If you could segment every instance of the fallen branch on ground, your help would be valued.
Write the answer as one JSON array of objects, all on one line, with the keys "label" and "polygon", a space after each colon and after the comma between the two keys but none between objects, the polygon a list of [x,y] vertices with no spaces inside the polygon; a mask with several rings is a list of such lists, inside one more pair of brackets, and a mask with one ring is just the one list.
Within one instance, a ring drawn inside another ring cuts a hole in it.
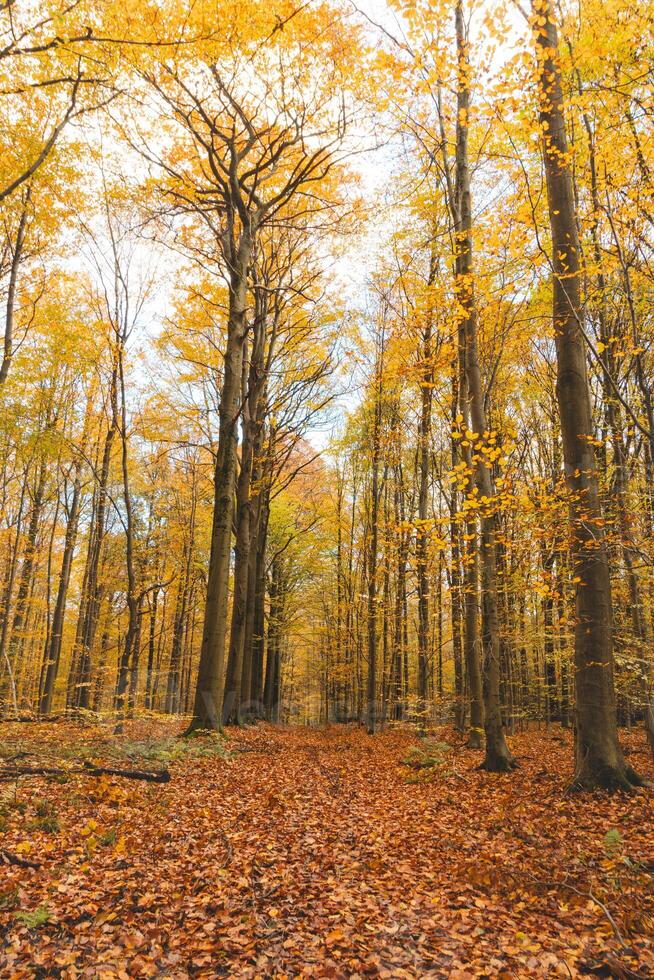
[{"label": "fallen branch on ground", "polygon": [[18,724],[35,723],[48,723],[58,721],[64,719],[65,715],[51,715],[47,716],[29,715],[23,715],[18,717],[8,717],[2,720],[6,723]]},{"label": "fallen branch on ground", "polygon": [[31,861],[5,849],[0,849],[0,858],[4,863],[21,867],[26,868],[38,869],[42,866],[37,862]]},{"label": "fallen branch on ground", "polygon": [[34,767],[26,766],[6,768],[0,768],[0,781],[14,779],[23,776],[47,775],[62,776],[78,775],[82,774],[96,777],[107,775],[156,783],[166,783],[170,781],[170,775],[168,770],[148,771],[113,768],[86,763],[80,768],[64,769],[52,767]]}]

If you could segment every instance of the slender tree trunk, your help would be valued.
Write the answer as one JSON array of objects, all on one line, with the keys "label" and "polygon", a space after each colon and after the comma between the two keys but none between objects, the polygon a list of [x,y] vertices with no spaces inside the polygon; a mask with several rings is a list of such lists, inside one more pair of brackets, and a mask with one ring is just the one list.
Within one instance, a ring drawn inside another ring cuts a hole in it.
[{"label": "slender tree trunk", "polygon": [[378,551],[379,491],[379,473],[380,457],[382,378],[381,363],[377,369],[375,400],[373,407],[373,414],[371,440],[371,464],[372,474],[371,483],[370,536],[368,558],[368,599],[367,603],[368,661],[366,692],[366,726],[368,734],[374,734],[377,726],[376,698],[377,694],[377,575]]},{"label": "slender tree trunk", "polygon": [[178,589],[173,626],[173,635],[166,689],[165,708],[166,712],[172,714],[179,713],[181,705],[182,667],[185,631],[188,620],[189,601],[192,584],[192,570],[195,535],[196,511],[196,494],[194,485],[193,490],[187,540],[185,540],[183,556],[183,567]]},{"label": "slender tree trunk", "polygon": [[251,513],[250,490],[253,451],[249,421],[248,377],[247,350],[247,340],[244,346],[242,385],[242,439],[240,464],[236,487],[236,507],[232,615],[223,705],[223,724],[238,725],[241,721],[241,698],[249,557],[251,537]]},{"label": "slender tree trunk", "polygon": [[92,711],[97,712],[101,709],[106,667],[109,648],[110,634],[109,630],[111,613],[113,605],[113,594],[109,594],[107,601],[107,606],[105,616],[104,626],[101,639],[97,670],[95,671],[94,688],[94,692],[92,702]]},{"label": "slender tree trunk", "polygon": [[143,619],[143,607],[142,600],[139,600],[136,631],[132,647],[132,654],[129,666],[129,683],[127,701],[128,716],[133,717],[137,705],[139,681],[139,677],[141,650],[141,643]]},{"label": "slender tree trunk", "polygon": [[281,640],[283,613],[283,588],[280,556],[274,556],[271,565],[271,577],[269,587],[269,612],[267,646],[266,675],[264,693],[264,703],[268,719],[276,724],[280,719],[280,678]]},{"label": "slender tree trunk", "polygon": [[3,683],[3,696],[6,691],[7,683],[13,688],[13,697],[15,702],[16,694],[15,686],[17,670],[25,639],[37,552],[37,538],[43,506],[46,481],[46,467],[44,461],[39,468],[32,504],[25,547],[21,569],[14,613],[8,643],[5,649],[5,665],[7,672],[7,682]]},{"label": "slender tree trunk", "polygon": [[187,619],[187,626],[185,640],[186,662],[186,668],[183,674],[183,697],[182,702],[184,713],[188,715],[191,705],[191,675],[193,656],[195,645],[196,618],[195,609],[196,608],[195,597],[196,582],[194,580],[191,584],[189,603],[190,614]]},{"label": "slender tree trunk", "polygon": [[80,467],[78,466],[75,475],[72,500],[67,525],[56,602],[43,665],[43,680],[39,708],[39,713],[44,716],[50,714],[60,661],[66,605],[78,528],[81,497]]},{"label": "slender tree trunk", "polygon": [[[6,669],[11,692],[15,718],[19,715],[15,684],[10,660],[7,651],[7,645],[9,637],[9,626],[11,614],[11,603],[15,578],[18,565],[18,558],[19,546],[23,524],[23,514],[27,485],[27,473],[22,483],[21,493],[16,523],[16,531],[13,544],[10,548],[10,552],[6,577],[6,584],[4,589],[2,611],[2,626],[0,630],[0,678]],[[0,712],[4,706],[0,697]]]},{"label": "slender tree trunk", "polygon": [[269,512],[268,489],[262,492],[260,508],[257,549],[256,553],[255,576],[253,599],[252,640],[252,670],[250,696],[252,701],[256,704],[262,703],[264,688],[265,611],[266,583],[266,549]]},{"label": "slender tree trunk", "polygon": [[[388,550],[388,536],[385,532],[382,550],[382,560],[383,564],[382,573],[382,622],[381,626],[382,650],[381,677],[380,681],[381,695],[381,716],[380,721],[382,728],[385,724],[387,717],[387,700],[389,669],[389,627],[390,587],[390,556]],[[384,484],[384,529],[389,528],[390,518],[388,502],[388,467],[385,467]]]},{"label": "slender tree trunk", "polygon": [[[418,519],[416,531],[416,562],[418,593],[418,723],[424,728],[428,707],[428,676],[430,657],[429,645],[430,626],[428,556],[429,538],[428,528],[429,520],[429,485],[431,422],[433,389],[432,338],[431,318],[428,317],[423,336],[421,359],[421,406],[419,427],[418,468],[419,491],[418,496]],[[430,283],[434,275],[430,273]]]},{"label": "slender tree trunk", "polygon": [[[457,488],[454,484],[451,489],[450,506],[451,585],[451,618],[453,654],[455,667],[456,687],[455,726],[464,731],[466,717],[465,684],[466,664],[470,694],[471,720],[468,743],[471,747],[480,748],[483,731],[483,696],[477,637],[477,599],[476,570],[468,567],[467,548],[463,548],[464,564],[463,573],[461,566],[462,551],[458,510],[459,504]],[[452,422],[451,461],[452,471],[456,472],[459,465],[459,454],[457,432],[460,395],[460,372],[461,344],[459,340],[460,351],[452,366],[452,387],[451,406]],[[465,624],[464,640],[462,640],[462,628]],[[467,581],[470,574],[473,582]],[[467,632],[472,626],[472,633]]]},{"label": "slender tree trunk", "polygon": [[257,699],[253,693],[253,680],[255,667],[254,636],[254,625],[256,612],[257,571],[259,538],[260,512],[261,500],[259,496],[251,500],[250,529],[250,544],[247,563],[247,576],[245,618],[243,644],[243,664],[241,686],[241,695],[242,713],[249,717],[258,716],[259,710],[257,703]]},{"label": "slender tree trunk", "polygon": [[480,555],[482,586],[482,641],[484,652],[484,684],[486,752],[483,766],[487,771],[502,772],[514,768],[515,762],[504,737],[500,701],[500,652],[496,560],[496,517],[491,467],[484,453],[487,436],[484,397],[478,354],[477,323],[474,289],[471,197],[468,155],[468,117],[470,108],[468,44],[464,29],[462,2],[458,0],[456,8],[456,27],[458,70],[456,162],[457,237],[456,274],[456,291],[461,310],[466,378],[471,422],[474,431],[472,440],[477,458],[475,476],[481,499],[480,518]]},{"label": "slender tree trunk", "polygon": [[90,702],[91,657],[98,621],[101,585],[99,579],[99,572],[106,527],[107,491],[114,439],[118,430],[117,388],[118,384],[118,361],[114,358],[110,386],[110,419],[103,450],[102,460],[94,502],[94,514],[91,521],[86,565],[84,577],[83,600],[80,608],[75,646],[69,674],[67,706],[88,709]]},{"label": "slender tree trunk", "polygon": [[123,499],[125,511],[125,550],[127,577],[127,600],[128,622],[123,649],[120,660],[115,705],[118,717],[116,731],[122,731],[128,691],[135,692],[140,648],[141,603],[143,597],[137,594],[135,543],[135,530],[129,471],[127,417],[124,358],[126,335],[123,331],[117,338],[117,356],[120,393],[120,418],[121,464],[123,488]]},{"label": "slender tree trunk", "polygon": [[395,498],[395,521],[400,529],[397,557],[396,590],[393,623],[393,667],[391,677],[391,687],[393,706],[392,716],[396,721],[404,718],[406,711],[406,704],[402,678],[404,651],[404,609],[406,601],[406,576],[409,552],[410,536],[404,527],[405,515],[403,472],[401,462],[397,467]]},{"label": "slender tree trunk", "polygon": [[153,705],[154,671],[156,647],[156,632],[159,591],[157,587],[153,592],[150,601],[149,611],[150,615],[149,619],[148,638],[148,655],[146,675],[146,684],[144,705],[146,710],[152,710]]},{"label": "slender tree trunk", "polygon": [[343,556],[343,514],[344,482],[342,470],[336,470],[336,512],[337,534],[336,563],[336,624],[335,647],[338,675],[336,697],[336,721],[344,721],[345,711],[343,700],[343,685],[345,668],[344,661],[344,634],[343,630],[344,618],[344,579]]},{"label": "slender tree trunk", "polygon": [[0,389],[4,384],[8,375],[14,352],[13,336],[15,309],[19,267],[21,262],[27,226],[27,216],[30,203],[31,190],[28,186],[26,193],[12,253],[5,311],[5,327],[2,360],[0,364]]},{"label": "slender tree trunk", "polygon": [[189,586],[189,563],[188,542],[186,542],[183,555],[184,567],[182,575],[179,582],[173,622],[173,631],[170,658],[167,675],[165,703],[165,712],[171,714],[178,714],[180,707],[182,659],[184,634],[187,614],[187,605]]}]

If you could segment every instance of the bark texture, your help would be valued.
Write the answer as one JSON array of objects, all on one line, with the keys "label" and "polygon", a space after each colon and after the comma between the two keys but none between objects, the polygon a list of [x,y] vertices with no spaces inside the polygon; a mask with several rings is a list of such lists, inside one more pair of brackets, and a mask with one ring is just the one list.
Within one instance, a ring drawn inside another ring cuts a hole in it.
[{"label": "bark texture", "polygon": [[532,0],[539,90],[539,110],[552,242],[553,318],[557,358],[556,390],[561,424],[565,474],[570,492],[571,549],[576,593],[575,657],[576,679],[576,763],[575,784],[581,788],[628,789],[641,782],[636,773],[626,764],[618,741],[614,685],[611,588],[593,440],[594,433],[583,326],[580,254],[573,187],[565,125],[557,26],[550,0]]}]

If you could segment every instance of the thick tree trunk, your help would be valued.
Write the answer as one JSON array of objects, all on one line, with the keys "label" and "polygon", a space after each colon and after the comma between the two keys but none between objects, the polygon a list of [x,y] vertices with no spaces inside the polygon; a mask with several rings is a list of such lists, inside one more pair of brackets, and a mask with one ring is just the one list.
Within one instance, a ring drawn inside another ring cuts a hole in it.
[{"label": "thick tree trunk", "polygon": [[248,714],[258,717],[261,713],[263,650],[265,586],[265,556],[268,521],[268,498],[271,462],[264,458],[265,419],[268,411],[267,394],[267,382],[276,341],[276,320],[273,326],[266,350],[268,298],[266,290],[255,289],[256,314],[253,332],[253,347],[248,389],[252,467],[250,479],[250,545],[248,559],[247,596],[243,644],[243,667],[240,699],[248,706]]},{"label": "thick tree trunk", "polygon": [[627,789],[641,782],[636,773],[626,764],[618,741],[613,674],[611,587],[593,444],[594,433],[584,340],[580,274],[580,253],[565,124],[557,30],[551,0],[533,0],[543,158],[545,169],[552,241],[553,292],[553,318],[557,358],[557,397],[561,422],[565,472],[570,492],[571,546],[576,597],[575,659],[576,676],[576,786],[587,788]]},{"label": "thick tree trunk", "polygon": [[250,701],[252,681],[252,657],[251,640],[254,616],[254,598],[258,520],[260,509],[261,452],[265,406],[263,399],[265,376],[266,303],[257,289],[256,296],[256,313],[252,333],[250,364],[243,363],[243,434],[240,471],[237,483],[237,505],[233,603],[223,722],[237,725],[241,720],[241,705]]},{"label": "thick tree trunk", "polygon": [[221,730],[224,680],[225,645],[228,621],[229,572],[234,505],[237,428],[240,406],[242,366],[246,331],[246,302],[248,269],[252,253],[252,237],[245,229],[241,234],[239,247],[232,263],[230,277],[228,325],[220,408],[218,447],[216,453],[213,520],[207,592],[200,659],[192,719],[188,731],[208,729]]}]

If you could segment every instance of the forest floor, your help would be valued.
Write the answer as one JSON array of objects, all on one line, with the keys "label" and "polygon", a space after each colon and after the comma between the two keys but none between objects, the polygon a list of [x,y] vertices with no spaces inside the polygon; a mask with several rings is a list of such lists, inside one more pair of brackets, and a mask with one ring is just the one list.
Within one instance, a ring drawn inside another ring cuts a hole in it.
[{"label": "forest floor", "polygon": [[[570,734],[532,731],[511,739],[521,767],[509,776],[477,772],[481,754],[464,749],[452,729],[441,729],[426,741],[400,729],[371,738],[356,728],[276,729],[265,725],[229,732],[226,739],[175,740],[182,725],[155,720],[129,723],[126,735],[115,738],[107,726],[0,724],[0,770],[19,765],[79,768],[83,761],[142,769],[169,768],[170,782],[163,784],[84,774],[22,776],[0,784],[0,977],[143,977],[493,977],[654,976],[654,792],[645,789],[630,797],[565,794],[572,773]],[[640,732],[622,735],[633,765],[651,780],[654,770]]]}]

